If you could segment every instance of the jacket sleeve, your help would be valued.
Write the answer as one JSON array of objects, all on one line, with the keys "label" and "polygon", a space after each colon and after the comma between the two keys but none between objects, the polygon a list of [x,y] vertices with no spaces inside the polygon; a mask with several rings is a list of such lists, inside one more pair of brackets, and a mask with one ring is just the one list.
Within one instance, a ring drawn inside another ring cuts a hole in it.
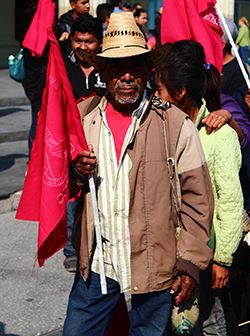
[{"label": "jacket sleeve", "polygon": [[201,145],[198,132],[194,124],[188,119],[186,119],[181,130],[176,152],[177,170],[179,175],[181,194],[181,211],[182,227],[177,242],[177,271],[187,273],[198,281],[200,269],[205,269],[208,265],[212,257],[212,251],[208,246],[208,242],[210,237],[210,233],[213,214],[213,195],[210,177],[204,155]]},{"label": "jacket sleeve", "polygon": [[[241,153],[238,139],[236,133],[228,127],[223,127],[220,131],[220,139],[217,140],[218,145],[216,149],[214,160],[214,179],[216,196],[214,225],[215,237],[215,248],[214,261],[225,266],[230,266],[233,258],[232,256],[239,244],[242,234],[243,199],[239,176],[239,172],[241,164]],[[217,136],[216,132],[213,136]]]},{"label": "jacket sleeve", "polygon": [[250,144],[250,122],[246,115],[239,104],[233,97],[223,94],[221,94],[221,104],[222,108],[229,111],[234,119],[238,124],[242,131],[244,135],[244,137],[241,141],[241,148],[243,149],[247,148]]},{"label": "jacket sleeve", "polygon": [[236,44],[239,45],[244,36],[245,32],[243,27],[242,26],[239,30],[238,35],[236,40]]}]

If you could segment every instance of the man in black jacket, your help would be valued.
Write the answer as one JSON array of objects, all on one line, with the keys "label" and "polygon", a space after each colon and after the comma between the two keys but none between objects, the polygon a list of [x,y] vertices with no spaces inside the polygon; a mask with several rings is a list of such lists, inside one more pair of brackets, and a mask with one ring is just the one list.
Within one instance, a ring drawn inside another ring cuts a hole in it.
[{"label": "man in black jacket", "polygon": [[78,52],[79,50],[84,52],[88,57],[94,55],[99,51],[102,40],[102,27],[98,20],[89,15],[83,15],[81,19],[75,22],[72,26],[70,38],[71,47],[71,51],[63,56],[67,73],[72,87],[75,99],[78,102],[87,98],[87,97],[96,95],[103,96],[106,91],[105,83],[103,83],[97,70],[90,64],[88,59]]},{"label": "man in black jacket", "polygon": [[57,38],[58,39],[62,41],[67,40],[71,32],[71,28],[74,22],[80,18],[84,14],[88,14],[90,9],[89,0],[70,0],[70,5],[72,9],[67,12],[60,17],[55,27],[55,34]]}]

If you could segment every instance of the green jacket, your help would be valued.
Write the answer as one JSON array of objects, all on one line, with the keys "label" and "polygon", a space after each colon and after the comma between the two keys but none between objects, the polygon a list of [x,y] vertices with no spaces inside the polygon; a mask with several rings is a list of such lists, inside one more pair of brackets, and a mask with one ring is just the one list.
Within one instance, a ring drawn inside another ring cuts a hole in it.
[{"label": "green jacket", "polygon": [[211,232],[210,247],[214,249],[214,261],[225,266],[230,266],[232,262],[232,255],[236,251],[242,235],[243,197],[239,177],[239,171],[241,164],[241,152],[237,134],[232,128],[227,125],[223,126],[220,130],[209,135],[206,132],[206,128],[201,122],[203,118],[209,114],[204,101],[200,111],[196,123],[207,162],[213,187],[215,205],[212,230]]},{"label": "green jacket", "polygon": [[236,44],[240,46],[239,47],[249,46],[250,44],[249,30],[247,26],[242,26],[239,30],[237,39],[236,40]]}]

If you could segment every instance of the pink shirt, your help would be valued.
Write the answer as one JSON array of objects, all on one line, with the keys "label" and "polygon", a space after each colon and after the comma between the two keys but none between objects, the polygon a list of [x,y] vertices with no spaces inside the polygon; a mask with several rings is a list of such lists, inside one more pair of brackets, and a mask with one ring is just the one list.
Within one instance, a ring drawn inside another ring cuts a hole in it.
[{"label": "pink shirt", "polygon": [[117,161],[118,164],[119,162],[120,157],[122,149],[122,148],[127,131],[132,121],[132,116],[130,115],[123,114],[120,112],[116,111],[110,103],[108,103],[106,109],[106,116],[108,124],[108,125],[113,136],[115,146]]}]

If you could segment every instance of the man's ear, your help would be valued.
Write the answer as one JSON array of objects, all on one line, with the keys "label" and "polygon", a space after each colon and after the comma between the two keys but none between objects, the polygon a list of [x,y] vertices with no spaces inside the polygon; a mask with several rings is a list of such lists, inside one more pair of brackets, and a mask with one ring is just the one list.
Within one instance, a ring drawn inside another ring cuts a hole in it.
[{"label": "man's ear", "polygon": [[73,10],[75,9],[76,3],[74,2],[70,2],[70,5]]}]

